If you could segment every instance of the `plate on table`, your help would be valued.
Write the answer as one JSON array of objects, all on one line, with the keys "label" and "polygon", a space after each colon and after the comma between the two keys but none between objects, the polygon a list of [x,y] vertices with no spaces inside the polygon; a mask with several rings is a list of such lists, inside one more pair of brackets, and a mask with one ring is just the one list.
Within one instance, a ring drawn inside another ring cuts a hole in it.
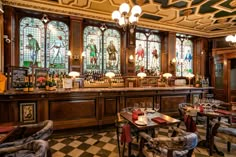
[{"label": "plate on table", "polygon": [[155,113],[155,110],[151,109],[147,109],[146,112],[149,113]]},{"label": "plate on table", "polygon": [[138,120],[134,122],[136,123],[134,124],[141,125],[147,125],[144,121],[140,121]]}]

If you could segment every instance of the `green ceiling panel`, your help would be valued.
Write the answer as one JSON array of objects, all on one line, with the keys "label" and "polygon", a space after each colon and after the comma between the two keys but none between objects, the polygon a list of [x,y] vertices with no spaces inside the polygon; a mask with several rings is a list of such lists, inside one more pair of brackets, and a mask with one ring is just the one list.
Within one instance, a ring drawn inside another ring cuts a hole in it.
[{"label": "green ceiling panel", "polygon": [[144,14],[140,17],[143,18],[144,18],[152,20],[159,20],[163,17],[151,15],[149,14]]},{"label": "green ceiling panel", "polygon": [[212,7],[211,6],[216,3],[222,0],[212,0],[210,1],[209,1],[204,4],[200,7],[199,13],[203,13],[202,14],[206,13],[210,13],[215,11],[218,10]]},{"label": "green ceiling panel", "polygon": [[217,13],[213,16],[216,18],[219,18],[229,16],[236,15],[236,11],[231,13],[223,11],[221,11]]}]

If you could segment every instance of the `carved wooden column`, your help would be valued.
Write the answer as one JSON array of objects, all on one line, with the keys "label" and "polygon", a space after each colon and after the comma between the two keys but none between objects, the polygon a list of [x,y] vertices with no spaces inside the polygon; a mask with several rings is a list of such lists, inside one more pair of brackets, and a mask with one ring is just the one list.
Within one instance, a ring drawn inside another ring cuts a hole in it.
[{"label": "carved wooden column", "polygon": [[[128,28],[127,31],[126,30],[125,35],[126,37],[121,40],[123,40],[127,43],[124,45],[125,49],[124,55],[121,56],[125,56],[125,63],[122,63],[121,61],[121,65],[125,64],[126,66],[125,71],[125,75],[132,76],[136,75],[135,72],[135,30],[134,32],[130,32]],[[133,58],[131,61],[130,56],[133,56]]]},{"label": "carved wooden column", "polygon": [[71,53],[70,60],[70,71],[77,71],[81,73],[82,73],[83,69],[83,59],[82,55],[83,47],[83,38],[82,21],[83,20],[82,18],[74,17],[70,17],[70,49]]},{"label": "carved wooden column", "polygon": [[4,29],[4,24],[3,19],[4,21],[3,16],[3,11],[2,0],[0,0],[0,72],[4,72],[4,31],[3,27]]},{"label": "carved wooden column", "polygon": [[12,42],[8,43],[4,42],[4,64],[6,69],[9,66],[13,66],[17,65],[15,59],[17,55],[15,53],[15,28],[15,9],[13,7],[9,6],[4,6],[4,34],[5,36],[6,34],[11,41]]}]

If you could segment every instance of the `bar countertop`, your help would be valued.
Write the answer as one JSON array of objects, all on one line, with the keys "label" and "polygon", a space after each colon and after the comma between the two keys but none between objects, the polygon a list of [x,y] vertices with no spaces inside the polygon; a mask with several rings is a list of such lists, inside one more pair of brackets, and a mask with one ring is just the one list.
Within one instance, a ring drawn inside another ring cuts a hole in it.
[{"label": "bar countertop", "polygon": [[43,89],[34,89],[34,91],[32,92],[25,92],[21,90],[7,90],[6,92],[2,93],[0,93],[0,95],[12,95],[31,94],[40,94],[61,93],[74,93],[81,92],[79,93],[100,92],[121,92],[144,91],[169,91],[188,90],[205,90],[214,89],[214,87],[203,87],[177,86],[172,86],[168,87],[136,87],[130,88],[126,87],[122,88],[87,88],[69,89],[59,89],[51,91],[47,91]]}]

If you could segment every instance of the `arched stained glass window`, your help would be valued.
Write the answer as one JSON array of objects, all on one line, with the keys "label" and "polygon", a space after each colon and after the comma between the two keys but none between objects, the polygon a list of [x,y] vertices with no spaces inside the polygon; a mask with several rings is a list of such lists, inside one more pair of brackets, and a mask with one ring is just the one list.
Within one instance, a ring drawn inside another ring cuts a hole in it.
[{"label": "arched stained glass window", "polygon": [[68,62],[69,58],[68,58],[69,42],[69,29],[67,25],[65,23],[57,21],[50,21],[47,26],[46,43],[46,67],[50,68],[51,71],[56,71],[57,73],[64,72],[68,72]]},{"label": "arched stained glass window", "polygon": [[83,37],[84,41],[84,50],[85,54],[84,61],[84,71],[98,70],[98,71],[102,69],[102,57],[103,57],[101,52],[102,48],[102,34],[101,30],[97,27],[91,26],[87,26],[84,30]]},{"label": "arched stained glass window", "polygon": [[120,35],[118,31],[113,29],[107,29],[104,33],[104,69],[105,71],[109,71],[111,70],[118,73],[120,72]]},{"label": "arched stained glass window", "polygon": [[36,66],[40,67],[44,67],[45,59],[44,55],[45,43],[44,44],[45,38],[45,32],[44,25],[41,20],[40,20],[36,18],[25,17],[20,20],[20,28],[19,35],[20,41],[19,39],[20,59],[20,66],[29,67],[33,65]]},{"label": "arched stained glass window", "polygon": [[193,45],[192,41],[186,38],[176,38],[176,62],[177,60],[176,69],[176,76],[185,76],[189,73],[191,73],[193,72],[192,68],[193,70]]},{"label": "arched stained glass window", "polygon": [[160,59],[161,45],[161,41],[158,35],[154,34],[148,35],[143,34],[145,33],[137,32],[136,35],[136,39],[135,60],[136,71],[143,71],[146,69],[147,69],[151,72],[157,74],[160,72]]},{"label": "arched stained glass window", "polygon": [[147,62],[147,38],[144,33],[137,32],[136,35],[136,40],[135,57],[135,63],[136,71],[145,71],[143,70],[147,68],[146,60]]},{"label": "arched stained glass window", "polygon": [[148,69],[150,69],[154,71],[160,71],[160,58],[161,54],[160,56],[161,48],[161,43],[160,39],[158,35],[153,35],[153,34],[148,37]]}]

